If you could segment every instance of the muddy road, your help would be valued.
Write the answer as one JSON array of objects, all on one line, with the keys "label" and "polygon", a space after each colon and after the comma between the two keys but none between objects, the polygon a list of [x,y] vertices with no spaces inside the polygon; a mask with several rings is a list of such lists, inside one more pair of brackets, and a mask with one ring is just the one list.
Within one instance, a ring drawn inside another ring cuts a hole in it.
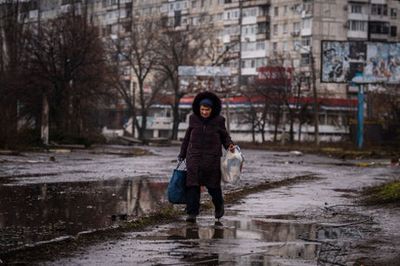
[{"label": "muddy road", "polygon": [[[224,193],[237,196],[237,200],[227,203],[226,214],[219,224],[214,221],[212,209],[203,209],[196,224],[186,224],[182,215],[172,222],[149,227],[139,231],[128,231],[117,237],[54,254],[53,258],[39,259],[13,256],[11,251],[30,247],[31,251],[40,246],[76,239],[80,235],[118,226],[122,223],[152,213],[156,213],[169,205],[165,198],[165,190],[169,176],[175,166],[178,147],[145,147],[149,154],[144,156],[134,156],[130,147],[108,146],[90,150],[71,151],[59,150],[48,153],[27,153],[20,156],[0,156],[0,259],[5,263],[33,263],[53,265],[138,265],[324,265],[350,265],[363,263],[373,265],[395,265],[400,253],[400,211],[398,207],[387,208],[363,207],[355,202],[359,190],[363,187],[398,178],[400,171],[399,167],[390,167],[385,160],[359,160],[345,161],[314,155],[299,155],[295,153],[243,150],[246,159],[242,180],[238,185],[224,185]],[[286,179],[290,180],[274,188],[254,190],[252,194],[239,194],[240,190],[247,190]],[[301,176],[314,176],[313,180],[290,182]],[[209,199],[204,194],[203,201]]]}]

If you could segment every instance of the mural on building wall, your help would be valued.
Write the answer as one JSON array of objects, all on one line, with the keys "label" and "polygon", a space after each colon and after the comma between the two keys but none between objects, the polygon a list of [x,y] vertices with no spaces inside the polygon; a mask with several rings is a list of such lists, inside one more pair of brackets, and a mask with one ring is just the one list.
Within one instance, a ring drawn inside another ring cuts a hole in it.
[{"label": "mural on building wall", "polygon": [[322,46],[321,58],[322,62],[321,78],[321,82],[334,83],[350,82],[355,76],[355,72],[363,72],[363,81],[372,83],[385,82],[400,83],[400,43],[393,43],[373,42],[367,43],[363,42],[323,41]]},{"label": "mural on building wall", "polygon": [[322,42],[322,76],[321,80],[324,82],[345,82],[347,78],[350,66],[349,65],[349,59],[350,51],[349,46],[347,42]]}]

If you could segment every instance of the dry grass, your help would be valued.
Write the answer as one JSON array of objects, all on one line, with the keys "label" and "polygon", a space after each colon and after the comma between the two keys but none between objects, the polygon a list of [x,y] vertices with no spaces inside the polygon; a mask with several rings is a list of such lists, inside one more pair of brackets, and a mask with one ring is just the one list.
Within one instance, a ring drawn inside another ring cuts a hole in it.
[{"label": "dry grass", "polygon": [[366,188],[363,192],[364,197],[362,200],[362,202],[368,205],[389,204],[400,204],[400,180],[395,180],[397,181],[392,181],[388,183],[372,187]]}]

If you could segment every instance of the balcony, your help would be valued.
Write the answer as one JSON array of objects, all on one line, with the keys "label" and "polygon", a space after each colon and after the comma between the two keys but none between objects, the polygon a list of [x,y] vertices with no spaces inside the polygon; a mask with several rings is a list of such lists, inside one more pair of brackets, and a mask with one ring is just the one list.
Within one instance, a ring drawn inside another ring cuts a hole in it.
[{"label": "balcony", "polygon": [[269,32],[265,32],[263,33],[257,33],[256,38],[257,41],[264,40],[268,40],[270,39],[270,35]]},{"label": "balcony", "polygon": [[255,24],[257,22],[257,18],[253,16],[250,16],[242,18],[242,25]]},{"label": "balcony", "polygon": [[[239,2],[227,1],[225,0],[225,2],[224,6],[225,10],[228,9],[234,8],[238,8],[239,6]],[[229,3],[230,2],[232,3]]]},{"label": "balcony", "polygon": [[300,30],[296,30],[291,32],[290,31],[290,35],[293,37],[299,37],[300,35]]},{"label": "balcony", "polygon": [[356,31],[349,30],[348,29],[347,36],[349,39],[366,40],[368,39],[368,32],[364,31]]},{"label": "balcony", "polygon": [[386,22],[384,22],[370,21],[369,26],[369,33],[368,31],[369,36],[369,40],[379,40],[377,41],[385,40],[389,37],[390,31],[390,24]]},{"label": "balcony", "polygon": [[390,17],[386,15],[370,15],[370,16],[369,20],[374,21],[386,22],[390,21]]},{"label": "balcony", "polygon": [[270,21],[270,20],[269,16],[258,16],[257,15],[256,20],[257,23]]},{"label": "balcony", "polygon": [[239,19],[231,19],[229,20],[224,20],[224,26],[239,25]]},{"label": "balcony", "polygon": [[381,33],[370,33],[369,40],[374,41],[374,40],[381,41],[387,41],[388,37],[389,39],[389,34]]},{"label": "balcony", "polygon": [[300,31],[301,36],[308,36],[312,35],[312,29],[310,28],[305,28],[301,29],[301,33]]},{"label": "balcony", "polygon": [[265,4],[270,4],[271,1],[269,0],[246,0],[248,1],[243,1],[243,7],[260,6],[267,5]]},{"label": "balcony", "polygon": [[348,13],[348,20],[366,21],[370,20],[369,19],[369,15],[368,14],[358,13]]}]

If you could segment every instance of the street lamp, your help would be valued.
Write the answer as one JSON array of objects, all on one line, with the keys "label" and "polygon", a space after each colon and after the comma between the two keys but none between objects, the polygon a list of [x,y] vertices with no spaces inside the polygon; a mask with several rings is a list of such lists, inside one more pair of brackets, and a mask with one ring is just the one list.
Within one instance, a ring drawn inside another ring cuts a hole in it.
[{"label": "street lamp", "polygon": [[298,43],[295,44],[296,47],[305,51],[308,53],[309,57],[310,72],[312,81],[313,100],[314,112],[314,123],[315,145],[319,146],[320,142],[319,135],[319,108],[317,91],[316,86],[315,65],[314,57],[313,55],[312,48],[306,48]]}]

